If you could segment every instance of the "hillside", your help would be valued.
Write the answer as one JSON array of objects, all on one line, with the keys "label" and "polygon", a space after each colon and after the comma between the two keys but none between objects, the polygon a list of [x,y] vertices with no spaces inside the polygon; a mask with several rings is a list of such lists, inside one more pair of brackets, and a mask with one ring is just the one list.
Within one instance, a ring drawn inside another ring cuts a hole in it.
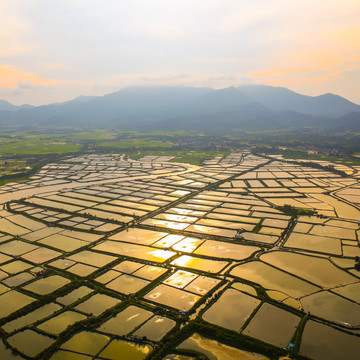
[{"label": "hillside", "polygon": [[[145,129],[173,129],[224,130],[240,129],[251,130],[261,130],[289,128],[300,128],[312,126],[329,128],[354,129],[354,122],[360,112],[360,106],[334,94],[326,94],[314,97],[302,95],[285,88],[260,85],[247,85],[218,90],[207,88],[179,87],[132,87],[123,89],[117,92],[98,97],[90,96],[81,96],[70,101],[43,106],[33,107],[17,107],[4,101],[0,101],[0,126],[12,126],[16,125],[39,126],[113,127],[138,130]],[[350,121],[347,117],[356,118]]]}]

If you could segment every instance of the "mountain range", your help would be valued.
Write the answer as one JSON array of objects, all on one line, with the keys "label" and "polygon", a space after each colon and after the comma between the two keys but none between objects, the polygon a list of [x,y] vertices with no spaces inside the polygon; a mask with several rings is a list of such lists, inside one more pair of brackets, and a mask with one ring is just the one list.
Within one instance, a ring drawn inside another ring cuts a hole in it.
[{"label": "mountain range", "polygon": [[208,88],[182,87],[131,87],[103,96],[80,96],[70,101],[41,106],[24,105],[19,107],[0,99],[0,126],[37,126],[56,127],[60,126],[83,127],[115,127],[126,130],[186,130],[219,131],[236,129],[251,130],[269,130],[310,127],[318,127],[343,131],[360,130],[360,106],[342,97],[330,93],[314,97],[299,94],[286,88],[261,85],[245,85],[238,87],[231,87],[219,90]]}]

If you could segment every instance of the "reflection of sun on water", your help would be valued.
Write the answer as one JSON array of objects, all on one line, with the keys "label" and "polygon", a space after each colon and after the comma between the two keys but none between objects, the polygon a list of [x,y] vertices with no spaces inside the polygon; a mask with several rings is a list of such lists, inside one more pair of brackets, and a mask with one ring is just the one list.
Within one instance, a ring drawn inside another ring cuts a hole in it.
[{"label": "reflection of sun on water", "polygon": [[167,227],[173,229],[179,230],[183,230],[185,228],[190,224],[186,223],[179,223],[168,221],[167,223]]},{"label": "reflection of sun on water", "polygon": [[150,255],[151,255],[158,260],[160,259],[160,260],[164,261],[168,259],[174,255],[176,254],[173,252],[168,251],[159,249],[160,250],[153,250],[148,253]]},{"label": "reflection of sun on water", "polygon": [[191,268],[195,266],[198,262],[199,261],[195,258],[188,256],[184,255],[174,261],[173,264],[174,264],[181,267],[189,267]]},{"label": "reflection of sun on water", "polygon": [[181,236],[182,235],[168,235],[162,239],[157,243],[159,246],[168,247],[172,246],[174,244],[185,237]]},{"label": "reflection of sun on water", "polygon": [[126,319],[127,323],[128,322],[139,316],[139,314],[135,314]]}]

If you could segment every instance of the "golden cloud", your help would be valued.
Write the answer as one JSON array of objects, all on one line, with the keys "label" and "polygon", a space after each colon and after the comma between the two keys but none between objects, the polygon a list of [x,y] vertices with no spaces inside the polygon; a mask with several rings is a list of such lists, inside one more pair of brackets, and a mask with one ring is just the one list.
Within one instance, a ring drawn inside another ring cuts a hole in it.
[{"label": "golden cloud", "polygon": [[13,89],[18,88],[20,83],[21,84],[44,85],[56,84],[60,82],[59,80],[47,79],[43,78],[31,73],[19,70],[13,66],[7,65],[0,65],[0,87],[3,87]]},{"label": "golden cloud", "polygon": [[331,82],[342,77],[345,72],[351,72],[360,69],[360,62],[357,56],[352,54],[350,56],[340,55],[329,52],[303,51],[292,55],[296,60],[298,66],[295,67],[272,68],[260,71],[253,72],[247,75],[253,78],[274,85],[289,85],[303,83],[301,84],[324,83]]}]

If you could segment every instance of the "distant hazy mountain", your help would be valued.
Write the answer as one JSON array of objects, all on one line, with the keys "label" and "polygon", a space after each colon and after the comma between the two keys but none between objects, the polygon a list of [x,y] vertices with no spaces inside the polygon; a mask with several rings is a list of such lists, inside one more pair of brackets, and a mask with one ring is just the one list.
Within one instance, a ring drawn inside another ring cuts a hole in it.
[{"label": "distant hazy mountain", "polygon": [[261,85],[245,85],[238,88],[242,93],[253,99],[274,110],[289,110],[319,116],[326,116],[336,118],[344,115],[350,112],[360,112],[360,106],[351,102],[344,98],[330,93],[314,97],[299,94],[284,87],[276,87]]},{"label": "distant hazy mountain", "polygon": [[312,126],[328,127],[345,129],[357,123],[357,114],[360,114],[360,106],[353,103],[337,95],[329,94],[313,97],[298,94],[285,88],[259,85],[247,85],[217,90],[206,88],[178,87],[134,87],[126,88],[114,93],[99,97],[89,96],[81,96],[66,102],[29,108],[17,107],[4,101],[0,102],[0,125],[57,126],[114,126],[125,129],[147,130],[152,129],[184,129],[217,130],[246,129],[251,130],[293,128]]},{"label": "distant hazy mountain", "polygon": [[16,110],[32,108],[34,107],[31,105],[26,104],[19,106],[14,105],[4,100],[0,100],[0,112],[3,111],[18,111]]},{"label": "distant hazy mountain", "polygon": [[333,125],[336,129],[341,130],[347,131],[351,130],[359,132],[360,130],[360,112],[354,112],[343,116],[335,120]]},{"label": "distant hazy mountain", "polygon": [[15,111],[19,109],[19,107],[12,104],[4,100],[0,100],[0,111]]}]

